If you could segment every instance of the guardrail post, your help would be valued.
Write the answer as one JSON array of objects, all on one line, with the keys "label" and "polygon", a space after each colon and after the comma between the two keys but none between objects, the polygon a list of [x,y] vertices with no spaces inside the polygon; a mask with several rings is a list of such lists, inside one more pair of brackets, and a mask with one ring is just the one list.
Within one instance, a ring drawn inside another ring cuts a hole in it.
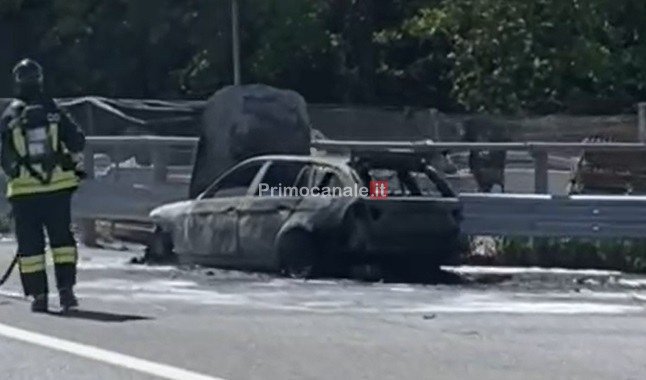
[{"label": "guardrail post", "polygon": [[158,183],[162,183],[166,182],[167,178],[168,170],[168,148],[163,145],[152,145],[152,154],[153,176],[154,182]]},{"label": "guardrail post", "polygon": [[638,104],[638,141],[642,142],[646,142],[646,102],[643,102]]},{"label": "guardrail post", "polygon": [[91,218],[82,218],[77,221],[80,237],[80,243],[88,247],[93,247],[95,248],[99,246],[97,241],[98,239],[98,234],[96,230],[96,220]]},{"label": "guardrail post", "polygon": [[[80,243],[88,247],[98,247],[98,235],[96,231],[96,221],[91,218],[84,217],[74,221],[78,229]],[[83,154],[83,169],[86,175],[86,180],[91,180],[95,178],[95,167],[94,154],[95,150],[92,146],[92,144],[86,144]]]},{"label": "guardrail post", "polygon": [[121,175],[120,170],[121,172],[121,160],[125,160],[125,156],[124,152],[127,150],[121,145],[115,145],[111,153],[115,159],[112,160],[114,165],[113,170],[113,181],[118,181]]},{"label": "guardrail post", "polygon": [[544,194],[548,193],[548,155],[547,151],[541,151],[533,151],[532,154],[534,158],[534,164],[535,168],[534,175],[535,193],[540,194]]}]

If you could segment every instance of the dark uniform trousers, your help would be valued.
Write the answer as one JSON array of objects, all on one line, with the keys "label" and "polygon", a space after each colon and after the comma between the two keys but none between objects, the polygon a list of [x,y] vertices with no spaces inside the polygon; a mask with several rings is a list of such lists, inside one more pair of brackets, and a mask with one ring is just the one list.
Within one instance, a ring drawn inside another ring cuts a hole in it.
[{"label": "dark uniform trousers", "polygon": [[45,240],[45,229],[48,235],[53,260],[55,267],[56,282],[58,289],[71,288],[75,285],[76,279],[77,250],[75,240],[71,230],[71,206],[72,190],[64,190],[55,192],[20,196],[11,199],[18,247],[20,273],[23,287],[27,296],[33,296],[48,293],[48,284],[46,271]]}]

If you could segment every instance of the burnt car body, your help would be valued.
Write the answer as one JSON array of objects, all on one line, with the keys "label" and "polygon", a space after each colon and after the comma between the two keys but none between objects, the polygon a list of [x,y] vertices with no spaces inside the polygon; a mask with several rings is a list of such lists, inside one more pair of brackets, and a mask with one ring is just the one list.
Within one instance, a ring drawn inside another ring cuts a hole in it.
[{"label": "burnt car body", "polygon": [[[465,247],[460,228],[462,210],[456,195],[444,179],[421,158],[405,154],[378,154],[372,156],[324,157],[281,155],[255,157],[242,162],[223,174],[196,199],[161,206],[149,214],[157,227],[148,248],[150,257],[173,256],[181,263],[236,269],[278,272],[293,277],[310,277],[326,275],[346,275],[354,265],[377,264],[388,272],[407,271],[417,269],[427,271],[454,261]],[[388,199],[372,199],[367,196],[370,181],[388,181]],[[269,190],[272,186],[277,190],[272,194]]]}]

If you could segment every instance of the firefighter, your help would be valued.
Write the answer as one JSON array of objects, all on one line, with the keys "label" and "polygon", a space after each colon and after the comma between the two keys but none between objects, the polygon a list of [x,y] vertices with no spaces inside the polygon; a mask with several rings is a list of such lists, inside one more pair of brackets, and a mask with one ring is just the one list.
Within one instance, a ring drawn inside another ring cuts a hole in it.
[{"label": "firefighter", "polygon": [[2,168],[7,178],[7,197],[11,204],[18,247],[20,276],[25,295],[32,299],[31,308],[33,312],[48,312],[48,283],[46,271],[46,248],[44,231],[46,230],[55,268],[55,274],[61,308],[64,312],[79,306],[73,290],[76,280],[76,267],[78,256],[75,239],[71,230],[71,198],[82,177],[80,156],[85,144],[85,135],[68,114],[58,107],[54,100],[45,94],[43,88],[44,77],[42,67],[34,60],[26,59],[19,62],[13,69],[16,99],[4,112],[0,120],[1,150],[0,158]]}]

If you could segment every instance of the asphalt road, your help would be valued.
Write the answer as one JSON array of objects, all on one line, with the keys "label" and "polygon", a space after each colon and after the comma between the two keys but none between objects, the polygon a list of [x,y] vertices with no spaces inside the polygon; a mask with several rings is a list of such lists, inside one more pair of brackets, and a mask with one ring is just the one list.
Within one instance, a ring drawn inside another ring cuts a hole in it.
[{"label": "asphalt road", "polygon": [[[258,379],[483,379],[643,379],[646,373],[646,279],[601,272],[564,272],[529,270],[505,270],[512,277],[503,283],[463,286],[417,286],[402,284],[361,284],[348,281],[292,281],[269,276],[212,270],[130,265],[127,261],[138,252],[82,249],[79,291],[83,311],[76,316],[32,315],[21,295],[17,275],[0,290],[0,379],[218,379],[235,380]],[[0,242],[0,269],[8,263],[16,246],[10,241]],[[484,269],[460,268],[461,272],[480,272]]]}]

